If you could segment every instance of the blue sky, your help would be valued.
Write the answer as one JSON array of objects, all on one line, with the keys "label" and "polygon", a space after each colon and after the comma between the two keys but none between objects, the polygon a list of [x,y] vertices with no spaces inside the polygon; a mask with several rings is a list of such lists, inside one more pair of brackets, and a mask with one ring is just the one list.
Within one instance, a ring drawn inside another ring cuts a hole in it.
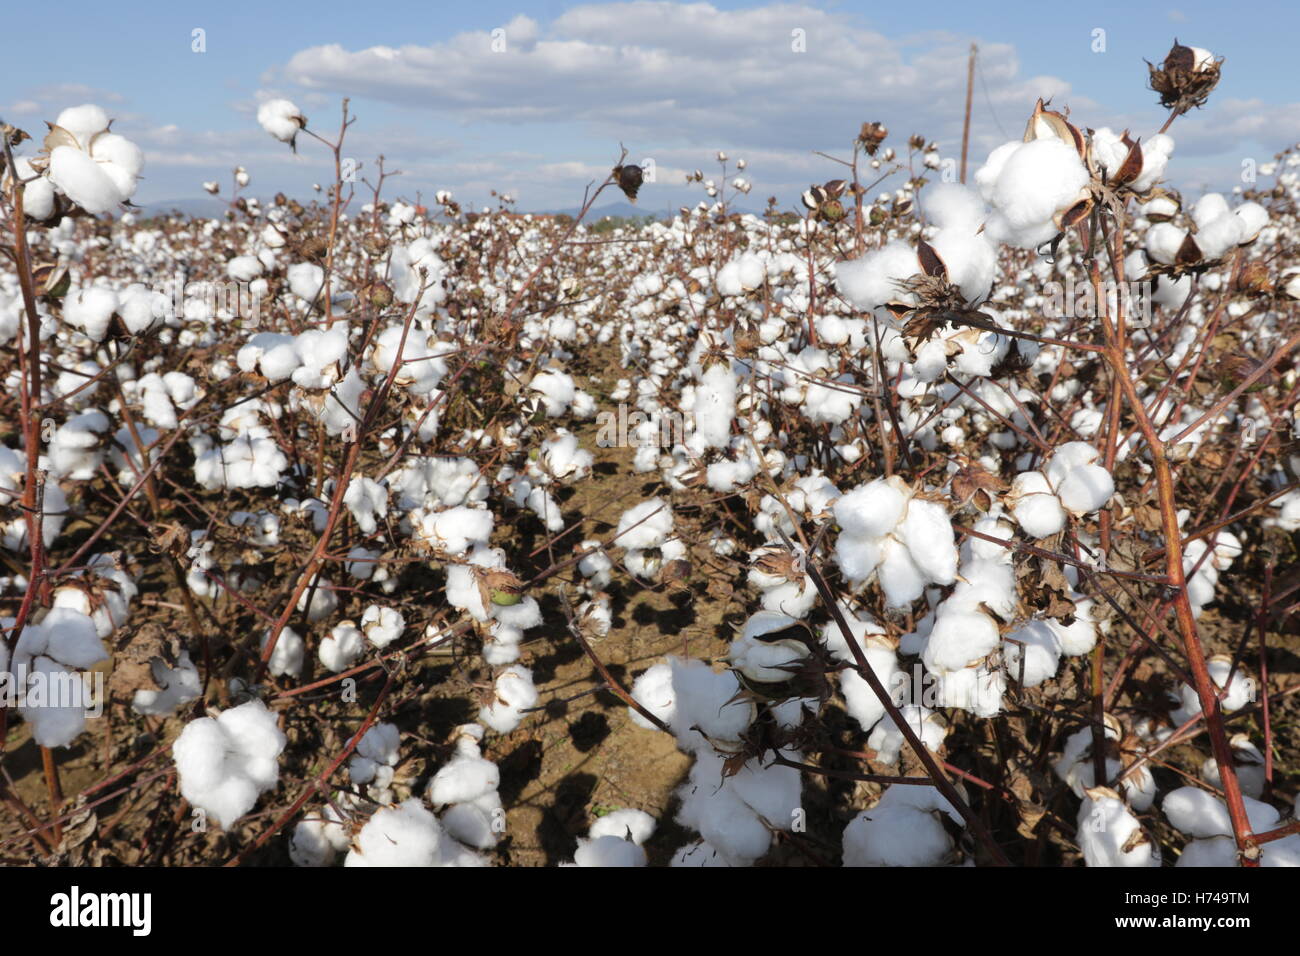
[{"label": "blue sky", "polygon": [[[515,194],[522,209],[576,205],[588,180],[601,177],[626,142],[634,159],[654,158],[660,176],[641,194],[647,210],[660,211],[699,197],[681,185],[683,171],[708,165],[718,148],[747,159],[755,191],[745,203],[757,209],[770,193],[789,203],[806,184],[838,175],[813,149],[843,155],[862,120],[884,120],[900,146],[913,131],[938,140],[945,156],[959,151],[966,48],[974,40],[982,49],[974,100],[972,164],[1008,136],[1018,136],[1036,95],[1051,95],[1083,125],[1129,126],[1139,135],[1154,132],[1164,118],[1145,82],[1144,57],[1159,61],[1174,36],[1226,57],[1223,81],[1205,110],[1179,120],[1171,131],[1179,145],[1169,178],[1190,191],[1233,186],[1245,157],[1261,161],[1300,136],[1300,85],[1276,82],[1291,60],[1300,15],[1285,3],[800,3],[678,3],[360,2],[83,3],[61,3],[58,18],[36,4],[14,5],[5,19],[26,42],[8,45],[0,115],[35,134],[65,106],[98,101],[147,152],[146,178],[136,199],[143,203],[200,196],[202,180],[218,179],[228,192],[231,167],[242,163],[254,177],[250,193],[309,195],[311,183],[329,177],[329,157],[319,144],[301,141],[298,158],[261,131],[254,118],[257,102],[274,95],[294,99],[319,131],[334,135],[341,96],[350,95],[358,121],[344,150],[368,171],[377,152],[403,171],[390,196],[450,188],[459,198],[482,205],[493,187]],[[191,51],[193,29],[205,30],[206,52]],[[504,29],[505,50],[493,53],[491,30]],[[803,30],[804,53],[791,49],[794,30]],[[1094,52],[1094,30],[1104,30],[1105,52]]]}]

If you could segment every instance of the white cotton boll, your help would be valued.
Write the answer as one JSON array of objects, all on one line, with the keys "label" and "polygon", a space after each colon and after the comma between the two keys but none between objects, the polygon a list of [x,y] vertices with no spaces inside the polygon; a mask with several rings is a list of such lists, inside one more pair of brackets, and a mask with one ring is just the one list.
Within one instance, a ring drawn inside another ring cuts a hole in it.
[{"label": "white cotton boll", "polygon": [[959,183],[940,182],[927,186],[920,194],[922,208],[929,222],[941,230],[963,228],[973,234],[978,230],[986,214],[986,209],[982,198],[976,190]]},{"label": "white cotton boll", "polygon": [[524,597],[517,604],[508,606],[494,605],[492,609],[493,615],[497,622],[506,627],[521,631],[540,625],[542,621],[541,607],[533,597]]},{"label": "white cotton boll", "polygon": [[34,178],[37,174],[26,157],[14,157],[14,162],[19,179],[27,181],[24,191],[24,214],[37,221],[50,219],[54,213],[56,195],[54,187],[50,180],[44,177]]},{"label": "white cotton boll", "polygon": [[476,748],[462,750],[458,747],[458,751],[449,762],[440,769],[429,783],[427,797],[432,805],[437,806],[465,803],[475,800],[498,789],[500,781],[499,769],[496,764],[481,757]]},{"label": "white cotton boll", "polygon": [[405,618],[394,608],[371,605],[364,611],[360,624],[360,629],[368,641],[375,646],[382,649],[398,639],[405,629]]},{"label": "white cotton boll", "polygon": [[1145,245],[1146,251],[1154,261],[1167,265],[1173,263],[1187,236],[1187,232],[1169,222],[1160,222],[1152,226],[1146,234]]},{"label": "white cotton boll", "polygon": [[111,290],[100,286],[91,286],[79,289],[65,299],[63,309],[64,319],[71,325],[82,330],[86,337],[96,342],[102,341],[109,327],[112,316],[118,306],[118,295]]},{"label": "white cotton boll", "polygon": [[576,389],[572,377],[562,372],[548,370],[537,374],[529,384],[529,388],[541,397],[548,417],[560,417],[575,399]]},{"label": "white cotton boll", "polygon": [[227,262],[226,271],[231,278],[242,282],[250,282],[262,274],[263,268],[261,261],[255,256],[247,255],[232,258]]},{"label": "white cotton boll", "polygon": [[1114,482],[1110,472],[1100,465],[1088,464],[1073,468],[1057,486],[1056,493],[1062,506],[1068,511],[1077,516],[1098,511],[1105,506],[1114,493]]},{"label": "white cotton boll", "polygon": [[495,845],[504,820],[502,801],[498,793],[491,791],[472,801],[451,806],[442,815],[441,822],[448,834],[461,843],[479,849],[489,849]]},{"label": "white cotton boll", "polygon": [[440,851],[443,840],[442,830],[436,817],[415,798],[411,798],[396,807],[384,807],[375,812],[357,835],[344,863],[345,867],[430,867],[439,865],[442,861]]},{"label": "white cotton boll", "polygon": [[82,148],[88,148],[95,135],[107,129],[111,123],[107,114],[100,106],[92,104],[85,104],[75,107],[68,107],[61,111],[54,125],[62,128],[72,134]]},{"label": "white cotton boll", "polygon": [[1231,210],[1225,197],[1219,193],[1206,193],[1193,205],[1189,215],[1199,230],[1207,226],[1216,220],[1229,214]]},{"label": "white cotton boll", "polygon": [[1175,867],[1234,867],[1239,865],[1238,851],[1234,838],[1226,836],[1192,840],[1184,847]]},{"label": "white cotton boll", "polygon": [[[1233,835],[1231,819],[1226,803],[1208,792],[1195,787],[1185,786],[1172,791],[1166,795],[1162,804],[1163,812],[1173,826],[1187,836],[1199,839]],[[1243,797],[1247,817],[1253,831],[1262,832],[1276,825],[1280,815],[1275,808],[1248,797]]]},{"label": "white cotton boll", "polygon": [[1181,308],[1191,292],[1192,276],[1183,276],[1171,283],[1166,276],[1161,278],[1151,297],[1152,303],[1175,311]]},{"label": "white cotton boll", "polygon": [[1245,240],[1245,224],[1241,219],[1230,213],[1226,213],[1199,227],[1195,237],[1196,244],[1201,250],[1205,260],[1219,259]]},{"label": "white cotton boll", "polygon": [[314,263],[304,262],[289,266],[287,273],[290,290],[300,299],[308,303],[314,303],[320,295],[324,282],[324,269]]},{"label": "white cotton boll", "polygon": [[[926,749],[935,752],[939,751],[947,735],[948,729],[941,715],[935,712],[914,704],[909,704],[900,708],[902,719],[919,737]],[[906,745],[906,739],[892,718],[886,717],[877,724],[868,737],[868,747],[875,751],[880,762],[887,764],[897,764],[902,748]]]},{"label": "white cotton boll", "polygon": [[379,764],[395,765],[399,759],[400,731],[396,725],[380,721],[370,727],[356,746],[355,753]]},{"label": "white cotton boll", "polygon": [[[752,760],[746,762],[737,773],[727,778],[727,783],[750,809],[767,823],[779,829],[788,830],[801,804],[802,775],[798,768],[777,764],[764,765]],[[786,750],[781,753],[787,759],[797,761],[801,758],[798,753]]]},{"label": "white cotton boll", "polygon": [[[299,676],[304,661],[305,645],[304,639],[289,627],[283,627],[268,663],[268,668],[274,676]],[[271,633],[268,629],[258,646],[264,650],[268,643]]]},{"label": "white cotton boll", "polygon": [[[870,731],[886,713],[885,706],[865,678],[851,668],[839,672],[840,691],[845,700],[847,712],[860,726],[864,731]],[[864,651],[868,664],[894,704],[901,705],[907,694],[908,686],[907,674],[898,665],[897,653],[892,648],[879,641],[869,641]]]},{"label": "white cotton boll", "polygon": [[977,225],[945,229],[934,236],[930,244],[944,263],[949,281],[960,289],[963,298],[968,302],[976,302],[987,298],[994,280],[996,269],[996,248],[983,234],[976,234]]},{"label": "white cotton boll", "polygon": [[1073,623],[1067,626],[1058,620],[1052,619],[1047,622],[1056,635],[1063,654],[1067,656],[1079,656],[1090,652],[1095,647],[1098,637],[1097,622],[1094,616],[1095,605],[1092,600],[1076,600]]},{"label": "white cotton boll", "polygon": [[455,564],[447,566],[446,594],[448,602],[454,606],[468,612],[475,620],[484,621],[488,619],[489,613],[484,604],[483,598],[473,573],[469,565]]},{"label": "white cotton boll", "polygon": [[940,607],[922,654],[922,659],[930,670],[957,671],[977,663],[997,648],[1000,638],[998,627],[992,618],[978,610],[947,610],[946,605]]},{"label": "white cotton boll", "polygon": [[913,562],[932,584],[948,585],[955,582],[958,558],[954,534],[948,514],[940,503],[913,497],[901,526],[901,537]]},{"label": "white cotton boll", "polygon": [[907,546],[893,537],[885,540],[881,550],[881,561],[877,570],[879,583],[884,592],[887,607],[904,607],[923,594],[926,582],[925,574],[917,567]]},{"label": "white cotton boll", "polygon": [[174,669],[157,657],[150,661],[151,676],[158,689],[137,689],[132,700],[132,708],[138,714],[158,716],[172,716],[180,708],[198,699],[202,692],[202,679],[187,652],[181,651]]},{"label": "white cotton boll", "polygon": [[[40,746],[49,748],[70,746],[75,738],[85,729],[86,707],[91,701],[91,695],[81,674],[42,654],[31,659],[26,668],[28,681],[26,702],[17,709],[30,726],[33,740]],[[14,654],[14,662],[16,666],[24,647],[22,639]],[[24,631],[24,637],[37,626],[28,624]],[[66,693],[68,703],[55,703],[50,700],[62,701]],[[38,686],[44,689],[44,699],[37,696],[40,692]]]},{"label": "white cotton boll", "polygon": [[702,780],[693,772],[691,781],[685,784],[679,792],[682,802],[676,818],[679,822],[698,831],[707,843],[714,847],[734,866],[748,866],[767,852],[771,844],[771,833],[765,824],[740,798],[732,788],[712,779]]},{"label": "white cotton boll", "polygon": [[643,811],[635,809],[620,809],[606,814],[598,818],[589,829],[589,836],[593,838],[613,836],[630,841],[639,846],[645,843],[654,833],[656,826],[655,818]]},{"label": "white cotton boll", "polygon": [[703,373],[695,393],[694,415],[696,431],[702,435],[708,448],[725,448],[730,440],[731,424],[735,414],[736,380],[727,364],[712,366]]},{"label": "white cotton boll", "polygon": [[1065,525],[1065,513],[1058,498],[1052,491],[1047,479],[1041,472],[1023,472],[1014,479],[1009,492],[1012,514],[1025,533],[1032,537],[1043,538],[1059,533]]},{"label": "white cotton boll", "polygon": [[592,838],[579,838],[574,858],[575,864],[580,867],[642,867],[646,865],[647,858],[644,850],[637,844],[617,836],[606,835]]},{"label": "white cotton boll", "polygon": [[[630,691],[632,697],[643,707],[666,724],[672,725],[676,714],[677,697],[673,682],[673,667],[671,663],[666,662],[655,665],[648,669],[635,680]],[[655,725],[637,710],[629,706],[628,713],[633,722],[646,729],[657,729]]]},{"label": "white cotton boll", "polygon": [[57,146],[51,151],[47,174],[51,182],[72,201],[92,215],[98,215],[109,212],[129,197],[129,193],[124,195],[117,182],[107,174],[106,169],[87,152],[71,146]]},{"label": "white cotton boll", "polygon": [[306,126],[306,119],[292,102],[286,99],[271,99],[261,104],[258,110],[257,117],[258,122],[266,132],[281,142],[292,143],[299,131]]},{"label": "white cotton boll", "polygon": [[519,726],[523,718],[521,711],[534,707],[540,698],[533,683],[532,672],[521,665],[513,665],[496,678],[494,685],[495,697],[491,703],[479,709],[479,718],[488,726],[500,733],[509,733]]},{"label": "white cotton boll", "polygon": [[837,290],[858,310],[867,312],[893,301],[911,301],[913,297],[900,291],[896,284],[897,280],[911,277],[921,271],[915,248],[899,240],[893,240],[884,247],[855,260],[835,263],[835,279]]},{"label": "white cotton boll", "polygon": [[725,868],[733,866],[722,853],[705,841],[701,840],[686,845],[679,849],[671,859],[669,866],[673,868]]},{"label": "white cotton boll", "polygon": [[260,793],[273,788],[278,778],[277,760],[286,743],[286,737],[278,727],[276,715],[260,701],[254,700],[223,712],[216,718],[200,718],[188,723],[172,747],[182,796],[192,804],[213,816],[224,829],[228,829],[253,807]]},{"label": "white cotton boll", "polygon": [[625,548],[641,550],[661,547],[673,530],[673,517],[671,506],[662,499],[654,498],[643,502],[625,511],[620,517],[613,543]]},{"label": "white cotton boll", "polygon": [[1266,208],[1256,202],[1244,202],[1234,210],[1234,214],[1241,222],[1241,243],[1247,243],[1257,238],[1269,220],[1269,214]]},{"label": "white cotton boll", "polygon": [[1011,564],[1001,559],[990,560],[974,558],[963,564],[961,572],[962,580],[944,605],[953,609],[974,610],[982,603],[989,611],[1005,620],[1011,620],[1015,614],[1018,601],[1015,584],[1015,573]]},{"label": "white cotton boll", "polygon": [[741,635],[732,641],[728,653],[728,659],[731,665],[748,679],[758,683],[779,683],[790,679],[809,652],[807,645],[795,638],[772,639],[775,634],[798,626],[794,616],[768,611],[762,611],[750,616]]},{"label": "white cotton boll", "polygon": [[79,611],[64,607],[56,607],[51,609],[41,621],[46,643],[44,653],[69,668],[86,669],[109,657],[90,617]]},{"label": "white cotton boll", "polygon": [[[1074,147],[1055,137],[1022,143],[1002,161],[994,177],[976,178],[982,193],[994,210],[986,222],[986,233],[993,239],[1021,248],[1034,248],[1051,239],[1060,231],[1055,218],[1085,197],[1089,174]],[[994,165],[996,150],[986,165]]]},{"label": "white cotton boll", "polygon": [[834,504],[835,520],[842,530],[842,534],[860,538],[879,538],[889,534],[903,517],[912,493],[902,480],[895,476],[887,479],[878,479],[866,485],[860,486],[839,497]]},{"label": "white cotton boll", "polygon": [[846,827],[842,838],[843,866],[850,867],[910,866],[914,867],[943,865],[951,856],[953,845],[951,839],[935,814],[903,806],[878,806],[858,814]]},{"label": "white cotton boll", "polygon": [[1008,676],[1027,688],[1035,687],[1054,676],[1059,666],[1061,652],[1060,641],[1055,631],[1045,621],[1033,620],[1007,635],[1003,642],[1003,658]]},{"label": "white cotton boll", "polygon": [[1079,812],[1077,833],[1079,846],[1089,867],[1157,867],[1161,865],[1160,849],[1142,829],[1139,822],[1115,792],[1102,786],[1087,791]]},{"label": "white cotton boll", "polygon": [[[313,587],[308,587],[300,596],[297,603],[297,609],[301,611],[306,610],[308,621],[315,622],[328,618],[338,607],[338,598],[333,589],[332,582],[322,577],[315,582]],[[310,597],[310,606],[307,605]]]},{"label": "white cotton boll", "polygon": [[[1141,147],[1143,163],[1141,173],[1130,185],[1134,192],[1141,194],[1146,192],[1162,179],[1175,147],[1174,139],[1166,134],[1157,134],[1142,142]],[[1144,210],[1148,214],[1153,211],[1163,212],[1165,207],[1157,207],[1154,211],[1150,208],[1152,204],[1148,203]],[[1177,208],[1165,214],[1173,215]],[[1152,202],[1161,202],[1158,198]]]},{"label": "white cotton boll", "polygon": [[378,526],[378,519],[386,516],[388,507],[388,491],[387,487],[365,476],[356,476],[351,479],[344,495],[344,503],[349,509],[363,534],[372,534]]}]

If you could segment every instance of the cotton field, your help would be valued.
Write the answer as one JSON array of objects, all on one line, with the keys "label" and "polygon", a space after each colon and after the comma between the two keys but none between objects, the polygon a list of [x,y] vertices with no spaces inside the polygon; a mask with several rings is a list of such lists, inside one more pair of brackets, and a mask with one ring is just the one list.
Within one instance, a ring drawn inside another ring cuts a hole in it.
[{"label": "cotton field", "polygon": [[1181,118],[1209,100],[1227,61],[1181,43],[1133,78],[1151,86],[1146,127],[1114,130],[1063,103],[1026,98],[1012,139],[970,159],[967,180],[926,132],[863,122],[793,208],[773,198],[760,216],[762,160],[707,151],[686,179],[696,200],[669,217],[612,225],[590,211],[657,188],[627,149],[611,148],[606,178],[572,183],[580,214],[521,213],[507,195],[489,207],[404,192],[401,178],[346,179],[339,161],[364,114],[267,99],[247,120],[266,147],[311,157],[327,177],[311,195],[258,197],[255,160],[201,187],[227,205],[215,218],[150,214],[131,203],[148,171],[141,146],[113,130],[114,104],[68,101],[59,113],[5,125],[0,255],[0,797],[0,857],[13,865],[548,866],[604,867],[899,866],[1300,866],[1297,560],[1300,526],[1300,144],[1281,143],[1251,183],[1218,193],[1175,182]]}]

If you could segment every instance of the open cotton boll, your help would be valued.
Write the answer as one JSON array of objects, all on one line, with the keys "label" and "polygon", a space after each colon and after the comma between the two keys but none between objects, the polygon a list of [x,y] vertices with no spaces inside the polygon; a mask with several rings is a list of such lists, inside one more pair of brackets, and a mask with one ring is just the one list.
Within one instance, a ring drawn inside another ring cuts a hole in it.
[{"label": "open cotton boll", "polygon": [[[947,735],[948,729],[942,716],[936,712],[914,704],[908,704],[900,708],[900,713],[906,723],[919,737],[923,745],[932,752],[939,752]],[[868,746],[875,751],[880,762],[888,764],[896,764],[906,739],[892,718],[886,717],[875,726],[868,738]]]},{"label": "open cotton boll", "polygon": [[837,289],[857,310],[869,312],[889,302],[899,301],[915,304],[914,295],[900,291],[896,283],[917,274],[921,270],[915,247],[899,240],[892,240],[881,249],[870,252],[856,260],[844,261],[835,263],[835,280]]},{"label": "open cotton boll", "polygon": [[939,503],[914,497],[908,505],[901,527],[901,537],[915,566],[923,573],[929,583],[944,585],[952,584],[956,578],[958,556],[953,529],[945,508]]},{"label": "open cotton boll", "polygon": [[328,578],[321,577],[314,582],[314,587],[310,587],[303,591],[298,600],[296,608],[300,611],[307,611],[308,622],[315,622],[326,619],[337,609],[338,599],[331,582]]},{"label": "open cotton boll", "polygon": [[579,838],[574,857],[574,865],[581,867],[642,867],[646,865],[647,859],[645,852],[640,846],[619,836],[605,835],[588,838]]},{"label": "open cotton boll", "polygon": [[260,105],[257,115],[258,122],[266,132],[281,142],[293,144],[296,136],[306,125],[306,119],[292,102],[286,99],[277,98],[266,101]]},{"label": "open cotton boll", "polygon": [[363,534],[372,534],[378,526],[378,519],[386,516],[388,508],[388,487],[364,476],[356,476],[351,479],[344,495],[344,503],[349,509]]},{"label": "open cotton boll", "polygon": [[296,867],[322,867],[330,865],[334,862],[338,853],[348,849],[350,841],[347,831],[338,818],[332,806],[326,804],[319,817],[303,819],[295,825],[289,849],[290,859]]},{"label": "open cotton boll", "polygon": [[925,574],[916,564],[908,547],[902,542],[893,537],[888,537],[881,547],[880,565],[877,570],[879,583],[885,595],[887,607],[895,608],[908,605],[923,593],[926,581]]},{"label": "open cotton boll", "polygon": [[788,680],[794,675],[809,652],[807,645],[796,638],[777,638],[776,633],[799,627],[795,617],[769,611],[760,611],[749,618],[741,635],[733,640],[728,651],[728,661],[749,680],[759,683],[780,683]]},{"label": "open cotton boll", "polygon": [[1022,472],[1013,480],[1009,493],[1012,514],[1025,533],[1036,538],[1048,537],[1061,531],[1065,524],[1066,516],[1060,501],[1053,492],[1046,476],[1039,472]]},{"label": "open cotton boll", "polygon": [[1098,511],[1105,506],[1114,493],[1114,482],[1110,472],[1100,465],[1094,464],[1084,464],[1072,468],[1056,487],[1056,494],[1062,506],[1068,511],[1077,516]]},{"label": "open cotton boll", "polygon": [[92,341],[99,342],[103,340],[119,301],[116,292],[101,286],[91,286],[78,289],[65,298],[63,305],[63,318],[71,325],[79,329]]},{"label": "open cotton boll", "polygon": [[273,788],[278,780],[278,758],[286,743],[285,734],[278,728],[276,715],[260,701],[254,700],[223,712],[215,718],[203,717],[188,723],[172,747],[182,796],[192,804],[213,816],[224,829],[228,829],[253,807],[260,793]]},{"label": "open cotton boll", "polygon": [[[43,654],[32,657],[23,654],[24,645],[22,639],[14,653],[15,670],[26,673],[26,695],[18,710],[30,727],[33,740],[41,747],[69,747],[85,728],[86,708],[92,701],[92,694],[86,685],[82,674]],[[40,626],[30,624],[25,627],[23,638]],[[17,693],[16,687],[12,683],[6,693]]]},{"label": "open cotton boll", "polygon": [[235,256],[227,262],[226,271],[231,278],[242,282],[250,282],[262,274],[264,270],[262,262],[254,255]]},{"label": "open cotton boll", "polygon": [[912,492],[905,482],[897,476],[876,480],[847,492],[836,500],[833,508],[836,522],[842,530],[842,535],[865,538],[879,538],[889,534],[905,515]]},{"label": "open cotton boll", "polygon": [[429,867],[443,865],[441,849],[445,841],[442,829],[436,817],[415,798],[409,798],[397,807],[384,807],[375,812],[357,835],[344,863],[345,867]]},{"label": "open cotton boll", "polygon": [[[1230,741],[1232,750],[1234,767],[1241,791],[1248,796],[1258,800],[1263,792],[1266,781],[1264,756],[1245,734],[1235,734]],[[1217,761],[1212,755],[1202,763],[1200,774],[1202,779],[1215,788],[1222,789],[1222,779]]]},{"label": "open cotton boll", "polygon": [[1242,223],[1242,244],[1256,239],[1269,221],[1269,214],[1266,208],[1256,202],[1251,201],[1243,203],[1234,210],[1234,214]]},{"label": "open cotton boll", "polygon": [[[1192,838],[1206,838],[1220,836],[1231,836],[1233,832],[1231,819],[1226,803],[1208,792],[1196,787],[1186,786],[1172,791],[1165,796],[1161,808],[1171,824],[1182,833]],[[1243,797],[1247,818],[1253,831],[1259,833],[1274,827],[1281,816],[1276,808],[1248,797]]]},{"label": "open cotton boll", "polygon": [[314,303],[320,295],[324,282],[324,271],[322,267],[310,262],[301,262],[288,267],[287,276],[290,289],[296,297],[308,303]]},{"label": "open cotton boll", "polygon": [[842,837],[843,865],[847,867],[920,866],[938,866],[950,863],[954,846],[937,813],[892,800],[889,794],[907,787],[890,786],[874,807],[857,815],[846,827]]},{"label": "open cotton boll", "polygon": [[538,394],[543,403],[548,417],[560,417],[575,399],[576,387],[572,377],[565,373],[553,370],[548,370],[535,375],[529,385],[529,389]]},{"label": "open cotton boll", "polygon": [[[1241,667],[1233,671],[1233,658],[1227,655],[1214,655],[1207,662],[1207,670],[1217,692],[1227,691],[1220,698],[1220,706],[1223,712],[1230,713],[1243,707],[1255,699],[1257,687],[1254,679],[1246,675]],[[1180,706],[1170,713],[1170,719],[1178,726],[1200,713],[1202,709],[1199,695],[1194,687],[1184,683],[1179,689]]]},{"label": "open cotton boll", "polygon": [[697,769],[702,765],[696,763],[689,780],[678,790],[681,805],[676,816],[678,822],[695,830],[733,866],[748,866],[768,852],[772,838],[769,828],[724,780],[721,784],[714,773],[700,774]]},{"label": "open cotton boll", "polygon": [[47,178],[39,177],[37,171],[32,167],[29,159],[24,157],[14,157],[14,164],[19,179],[26,182],[24,190],[24,213],[32,219],[39,221],[50,219],[54,212],[56,195],[54,186]]},{"label": "open cotton boll", "polygon": [[620,516],[613,543],[625,548],[640,550],[661,547],[673,530],[673,516],[671,507],[664,499],[653,498],[632,507]]},{"label": "open cotton boll", "polygon": [[956,671],[978,663],[999,646],[1000,634],[997,625],[991,617],[977,609],[965,610],[960,609],[946,610],[946,605],[940,607],[921,656],[927,667],[933,670]]},{"label": "open cotton boll", "polygon": [[[274,676],[299,676],[304,662],[305,646],[304,639],[289,627],[283,627],[268,663],[268,669]],[[264,635],[259,645],[260,649],[264,650],[270,639],[271,632],[269,629]]]},{"label": "open cotton boll", "polygon": [[613,836],[630,841],[639,846],[645,843],[654,833],[656,826],[655,818],[643,811],[635,809],[619,809],[606,814],[598,818],[589,829],[589,836],[593,838]]},{"label": "open cotton boll", "polygon": [[448,763],[438,770],[428,785],[427,796],[431,805],[438,806],[466,803],[496,791],[500,782],[500,773],[496,764],[482,757],[476,741],[463,734],[457,742],[456,752]]},{"label": "open cotton boll", "polygon": [[1157,867],[1161,865],[1161,855],[1158,847],[1142,829],[1139,822],[1116,792],[1104,787],[1097,787],[1087,791],[1079,812],[1077,834],[1078,842],[1088,867]]},{"label": "open cotton boll", "polygon": [[360,628],[366,639],[377,648],[384,648],[399,638],[406,628],[405,620],[402,614],[394,608],[371,605],[364,611],[360,624]]},{"label": "open cotton boll", "polygon": [[158,716],[171,716],[180,708],[198,699],[202,692],[202,678],[187,652],[181,651],[174,669],[158,657],[150,661],[151,676],[158,689],[137,689],[132,700],[132,709],[138,714]]},{"label": "open cotton boll", "polygon": [[1090,176],[1074,147],[1056,137],[1015,144],[1015,149],[1007,150],[1008,143],[991,153],[985,167],[976,172],[976,182],[993,211],[986,221],[986,233],[993,239],[1020,248],[1032,249],[1052,239],[1060,230],[1057,220],[1060,215],[1085,198]]},{"label": "open cotton boll", "polygon": [[1187,231],[1169,222],[1160,222],[1152,226],[1147,232],[1145,239],[1145,250],[1152,260],[1165,265],[1173,264],[1179,251],[1187,237]]},{"label": "open cotton boll", "polygon": [[1008,676],[1027,688],[1035,687],[1054,676],[1059,666],[1061,652],[1059,637],[1046,621],[1033,620],[1007,635],[1003,642],[1003,658]]},{"label": "open cotton boll", "polygon": [[974,235],[980,228],[987,212],[983,199],[976,190],[963,184],[952,182],[940,182],[928,186],[919,193],[922,210],[929,222],[941,230],[963,229]]},{"label": "open cotton boll", "polygon": [[527,668],[517,664],[506,669],[494,682],[494,700],[480,709],[479,718],[488,726],[500,733],[508,733],[518,727],[523,718],[522,711],[534,707],[540,698],[533,682],[532,672]]}]

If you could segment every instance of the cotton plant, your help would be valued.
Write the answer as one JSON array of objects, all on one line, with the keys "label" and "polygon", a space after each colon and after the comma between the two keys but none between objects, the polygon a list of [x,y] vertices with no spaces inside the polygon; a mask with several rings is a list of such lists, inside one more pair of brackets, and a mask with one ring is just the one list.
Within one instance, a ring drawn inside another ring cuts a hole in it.
[{"label": "cotton plant", "polygon": [[[33,739],[42,747],[69,747],[84,729],[87,712],[95,707],[94,695],[86,677],[87,670],[110,658],[92,619],[80,610],[65,606],[53,607],[38,621],[26,622],[10,655],[6,647],[6,659],[0,662],[10,691],[17,699],[19,713],[30,726]],[[15,619],[6,617],[2,623],[7,632],[16,625]]]},{"label": "cotton plant", "polygon": [[56,211],[59,196],[93,215],[107,213],[128,202],[135,193],[144,165],[144,154],[135,143],[110,130],[112,120],[98,105],[86,104],[62,110],[45,138],[41,155],[27,162],[29,172],[40,172],[48,186],[26,187],[30,200],[25,209],[28,215],[37,220],[51,219]]}]

